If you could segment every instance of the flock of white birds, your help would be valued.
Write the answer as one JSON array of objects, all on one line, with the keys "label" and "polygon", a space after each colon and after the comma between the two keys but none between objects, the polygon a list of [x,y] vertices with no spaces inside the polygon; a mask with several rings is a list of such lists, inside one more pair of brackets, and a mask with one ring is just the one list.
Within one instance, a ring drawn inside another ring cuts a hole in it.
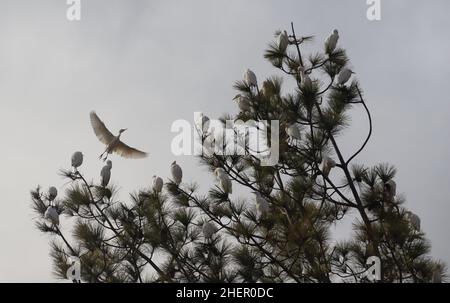
[{"label": "flock of white birds", "polygon": [[[99,141],[107,146],[99,158],[105,162],[110,154],[115,153],[125,158],[130,158],[134,159],[147,157],[147,153],[129,146],[120,140],[121,135],[127,129],[120,129],[117,136],[114,136],[107,128],[94,111],[90,113],[90,119],[93,130]],[[59,226],[59,214],[53,204],[58,192],[56,188],[52,186],[48,191],[48,199],[50,203],[43,217],[52,223]],[[232,194],[232,182],[226,171],[222,168],[216,168],[214,173],[218,187],[227,195]],[[260,192],[254,192],[255,196],[255,207],[258,218],[263,218],[270,208],[270,203],[267,196],[263,196]],[[100,183],[104,188],[108,185],[111,178],[112,161],[108,160],[100,173]],[[334,30],[325,41],[325,49],[327,53],[333,52],[336,48],[339,37],[338,30]],[[240,111],[247,112],[251,110],[251,101],[246,97],[239,94],[232,98],[237,104]],[[175,161],[170,165],[170,170],[173,182],[179,186],[182,181],[183,173],[181,168]],[[296,143],[301,139],[301,130],[297,124],[292,124],[285,128],[286,133],[292,141]],[[248,69],[243,73],[243,80],[246,85],[251,88],[258,88],[258,83],[256,75],[252,70]],[[277,43],[279,50],[284,53],[291,43],[289,35],[286,31],[282,31],[278,36]],[[298,70],[304,86],[311,86],[315,80],[311,79],[310,74],[312,69],[305,66],[300,66]],[[336,162],[330,157],[324,157],[321,164],[321,170],[325,178],[329,176],[331,169],[337,166]],[[353,71],[347,68],[343,68],[337,76],[337,85],[345,85],[351,78]],[[210,222],[205,222],[201,228],[205,238],[211,238],[218,230],[214,223]],[[76,174],[83,161],[83,154],[78,151],[72,155],[71,164]],[[152,183],[152,188],[154,192],[158,194],[162,192],[164,182],[163,179],[157,176],[153,176]],[[408,211],[407,217],[412,227],[419,232],[420,229],[420,217]],[[392,199],[396,194],[396,186],[394,181],[392,179],[384,185]],[[197,122],[201,126],[200,129],[205,132],[208,128],[209,118],[202,114]]]}]

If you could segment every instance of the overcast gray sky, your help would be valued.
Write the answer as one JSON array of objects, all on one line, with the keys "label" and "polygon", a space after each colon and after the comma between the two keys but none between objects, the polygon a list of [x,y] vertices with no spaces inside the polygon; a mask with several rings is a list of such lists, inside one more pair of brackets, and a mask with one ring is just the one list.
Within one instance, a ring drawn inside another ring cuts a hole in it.
[{"label": "overcast gray sky", "polygon": [[[248,66],[262,79],[275,73],[270,64],[263,59],[263,53],[275,30],[288,28],[290,21],[294,22],[298,33],[316,36],[315,47],[322,49],[323,41],[333,28],[339,29],[341,39],[338,44],[346,49],[362,86],[374,120],[374,136],[358,161],[370,164],[389,162],[396,165],[399,171],[396,179],[399,191],[407,197],[407,206],[421,217],[423,229],[432,243],[434,256],[450,263],[450,245],[448,241],[450,200],[449,152],[450,106],[446,89],[450,78],[449,1],[381,0],[381,22],[371,22],[366,19],[366,0],[260,1],[207,1],[82,0],[81,22],[69,22],[66,18],[67,1],[41,0],[2,0],[0,4],[0,125],[2,140],[1,146],[0,205],[0,282],[38,282],[53,281],[49,251],[49,238],[34,229],[28,191],[40,183],[45,188],[55,184],[61,192],[65,182],[56,174],[60,168],[69,167],[71,153],[79,149],[86,155],[82,171],[91,178],[97,178],[102,165],[97,159],[102,147],[93,134],[89,123],[88,112],[95,109],[113,131],[126,127],[130,130],[123,135],[127,142],[149,152],[151,157],[141,161],[120,160],[113,155],[113,182],[120,185],[123,193],[149,185],[153,174],[168,177],[170,163],[176,159],[184,169],[185,180],[208,184],[210,178],[192,157],[173,157],[169,145],[174,135],[169,128],[175,119],[192,120],[194,111],[202,111],[213,117],[237,110],[231,99],[235,94],[231,86]],[[355,111],[352,117],[352,127],[341,141],[348,153],[359,145],[367,130],[367,123],[362,112]]]}]

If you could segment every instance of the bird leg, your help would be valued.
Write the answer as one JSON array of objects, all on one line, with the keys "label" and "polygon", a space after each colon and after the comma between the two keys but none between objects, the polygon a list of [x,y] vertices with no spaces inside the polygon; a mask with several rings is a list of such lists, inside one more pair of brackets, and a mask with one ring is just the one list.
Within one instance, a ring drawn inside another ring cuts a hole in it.
[{"label": "bird leg", "polygon": [[106,155],[103,159],[103,161],[104,163],[107,159],[109,155],[108,151],[107,153],[106,151]]},{"label": "bird leg", "polygon": [[[106,161],[109,153],[108,152],[107,148],[99,157],[99,159],[104,160],[102,161]],[[105,153],[106,153],[106,156],[102,159],[102,158]]]}]

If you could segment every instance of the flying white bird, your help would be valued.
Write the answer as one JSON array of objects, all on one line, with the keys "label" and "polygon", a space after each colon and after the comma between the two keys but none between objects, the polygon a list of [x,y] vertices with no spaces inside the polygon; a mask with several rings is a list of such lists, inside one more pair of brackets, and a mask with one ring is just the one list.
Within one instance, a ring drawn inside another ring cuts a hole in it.
[{"label": "flying white bird", "polygon": [[296,141],[301,139],[301,134],[300,130],[296,124],[291,124],[293,125],[287,126],[285,130],[287,134],[291,139]]},{"label": "flying white bird", "polygon": [[269,204],[267,200],[258,192],[253,192],[255,193],[256,201],[256,209],[258,218],[265,216],[269,209]]},{"label": "flying white bird", "polygon": [[55,207],[51,206],[49,206],[45,212],[44,214],[44,218],[49,221],[53,224],[55,225],[59,225],[59,215]]},{"label": "flying white bird", "polygon": [[78,151],[74,153],[73,154],[71,160],[71,164],[74,169],[75,173],[77,170],[77,168],[81,166],[83,162],[83,156],[82,152]]},{"label": "flying white bird", "polygon": [[420,219],[417,215],[409,211],[407,211],[406,214],[407,218],[409,221],[411,225],[416,231],[420,231],[421,220]]},{"label": "flying white bird", "polygon": [[100,173],[101,179],[101,183],[103,187],[106,187],[108,184],[110,180],[111,174],[112,164],[111,160],[107,160],[106,164],[102,169]]},{"label": "flying white bird", "polygon": [[105,151],[99,156],[100,160],[105,153],[106,155],[103,161],[107,159],[109,154],[115,153],[125,158],[130,158],[137,159],[146,157],[147,153],[144,152],[131,147],[121,141],[120,137],[123,132],[128,129],[120,129],[118,135],[114,136],[107,128],[93,110],[90,114],[90,118],[91,124],[95,134],[99,140],[106,145]]},{"label": "flying white bird", "polygon": [[283,30],[278,36],[277,44],[279,49],[282,53],[286,53],[285,52],[289,44],[289,40],[288,35],[286,31],[287,30]]},{"label": "flying white bird", "polygon": [[332,159],[328,157],[325,157],[322,162],[322,167],[321,169],[324,176],[328,177],[329,174],[332,168],[336,166],[336,162]]},{"label": "flying white bird", "polygon": [[48,191],[48,197],[49,201],[53,201],[57,196],[58,192],[56,188],[57,187],[51,186]]},{"label": "flying white bird", "polygon": [[250,111],[251,105],[250,106],[250,101],[248,98],[241,96],[243,95],[237,94],[233,99],[237,104],[239,108],[242,112],[245,112]]},{"label": "flying white bird", "polygon": [[328,53],[330,53],[334,51],[337,45],[337,44],[339,37],[338,30],[334,29],[332,33],[330,35],[326,40],[325,44],[325,48]]},{"label": "flying white bird", "polygon": [[202,228],[202,232],[205,238],[212,238],[212,237],[218,230],[216,226],[213,223],[209,222],[204,222]]},{"label": "flying white bird", "polygon": [[162,191],[163,185],[163,179],[154,175],[153,177],[152,186],[153,190],[157,193],[160,193]]},{"label": "flying white bird", "polygon": [[229,177],[223,168],[216,168],[214,172],[214,174],[219,184],[221,189],[226,193],[228,194],[232,194],[232,183]]},{"label": "flying white bird", "polygon": [[171,165],[171,171],[172,177],[175,183],[178,185],[182,182],[182,170],[180,166],[174,161]]},{"label": "flying white bird", "polygon": [[337,84],[343,85],[347,82],[348,82],[353,73],[350,69],[346,68],[345,68],[341,70],[338,76],[337,82],[339,83]]},{"label": "flying white bird", "polygon": [[244,77],[244,81],[249,87],[256,86],[257,86],[257,79],[255,73],[249,69],[247,69],[244,73],[243,79]]}]

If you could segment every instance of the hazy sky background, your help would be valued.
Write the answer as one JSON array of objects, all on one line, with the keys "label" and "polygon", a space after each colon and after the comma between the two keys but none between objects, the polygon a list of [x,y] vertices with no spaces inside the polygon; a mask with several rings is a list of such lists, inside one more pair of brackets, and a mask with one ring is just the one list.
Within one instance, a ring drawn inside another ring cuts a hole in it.
[{"label": "hazy sky background", "polygon": [[[205,1],[82,0],[82,21],[69,23],[66,18],[66,1],[46,0],[34,1],[2,0],[0,4],[0,126],[2,139],[0,155],[2,160],[0,180],[1,203],[0,220],[0,282],[39,282],[54,281],[49,254],[49,237],[35,230],[28,191],[40,183],[45,189],[55,184],[61,193],[67,187],[57,173],[60,168],[69,168],[72,151],[81,150],[86,155],[82,172],[96,180],[103,164],[96,159],[103,147],[94,136],[89,123],[89,112],[94,109],[115,134],[120,127],[130,129],[124,135],[124,141],[151,153],[146,160],[123,160],[113,156],[112,182],[120,185],[123,194],[149,185],[153,174],[169,177],[169,164],[176,159],[184,169],[184,180],[208,184],[210,177],[194,157],[176,157],[171,154],[170,143],[174,135],[169,128],[175,119],[192,120],[194,111],[202,111],[213,117],[235,110],[232,85],[249,66],[261,80],[275,73],[271,66],[263,57],[263,51],[277,29],[287,29],[292,20],[299,34],[316,36],[314,47],[322,50],[324,40],[335,27],[340,33],[339,45],[346,49],[363,88],[374,122],[373,138],[358,161],[370,164],[389,162],[395,164],[399,171],[396,179],[398,190],[407,197],[407,206],[421,217],[423,229],[432,243],[434,256],[450,263],[449,220],[450,201],[449,150],[450,108],[447,89],[450,78],[449,1],[382,1],[382,21],[370,23],[366,18],[366,0],[312,1]],[[341,140],[347,153],[359,146],[367,130],[367,123],[362,111],[355,111],[352,117],[352,127]]]}]

